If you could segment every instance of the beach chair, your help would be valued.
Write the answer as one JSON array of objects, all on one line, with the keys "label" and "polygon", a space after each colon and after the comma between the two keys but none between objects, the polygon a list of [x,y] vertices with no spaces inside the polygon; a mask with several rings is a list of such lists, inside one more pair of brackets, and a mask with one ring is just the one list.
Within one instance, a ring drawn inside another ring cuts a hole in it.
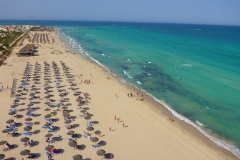
[{"label": "beach chair", "polygon": [[23,135],[26,136],[31,136],[32,134],[32,132],[23,132]]},{"label": "beach chair", "polygon": [[57,154],[61,154],[62,153],[62,149],[50,149],[52,150],[48,151],[54,155],[55,154],[56,155]]},{"label": "beach chair", "polygon": [[25,122],[26,125],[30,127],[31,127],[33,123],[31,122]]},{"label": "beach chair", "polygon": [[92,145],[93,149],[94,149],[102,147],[98,144],[94,145]]},{"label": "beach chair", "polygon": [[56,132],[57,132],[57,130],[51,129],[48,130],[49,133]]},{"label": "beach chair", "polygon": [[27,141],[28,142],[24,142],[23,145],[25,147],[29,145],[29,142]]},{"label": "beach chair", "polygon": [[42,126],[42,128],[46,129],[50,129],[49,128],[48,126]]},{"label": "beach chair", "polygon": [[28,113],[27,112],[26,116],[30,117],[35,115],[32,113]]}]

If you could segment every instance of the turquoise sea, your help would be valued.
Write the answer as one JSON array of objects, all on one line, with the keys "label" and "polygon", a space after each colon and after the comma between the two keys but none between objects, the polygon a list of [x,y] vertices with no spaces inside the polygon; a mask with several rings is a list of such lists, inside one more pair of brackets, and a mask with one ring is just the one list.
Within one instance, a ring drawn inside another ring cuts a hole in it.
[{"label": "turquoise sea", "polygon": [[7,24],[37,24],[61,28],[59,34],[67,45],[71,45],[75,53],[89,56],[96,61],[107,68],[113,73],[122,78],[122,83],[128,82],[145,91],[166,105],[167,108],[173,112],[175,116],[189,123],[198,129],[216,143],[232,152],[240,158],[240,85],[240,26],[234,26],[195,25],[185,24],[165,24],[143,23],[103,22],[82,22],[60,21],[0,21],[0,25]]}]

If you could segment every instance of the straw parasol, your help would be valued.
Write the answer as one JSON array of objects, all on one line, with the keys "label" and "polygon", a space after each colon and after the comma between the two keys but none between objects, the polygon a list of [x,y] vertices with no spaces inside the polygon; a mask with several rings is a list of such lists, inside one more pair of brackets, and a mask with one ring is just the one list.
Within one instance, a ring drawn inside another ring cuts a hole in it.
[{"label": "straw parasol", "polygon": [[24,127],[25,132],[26,131],[29,131],[33,129],[31,128],[33,127],[28,126]]},{"label": "straw parasol", "polygon": [[8,142],[6,141],[2,141],[1,140],[0,145],[4,145]]},{"label": "straw parasol", "polygon": [[49,150],[55,147],[52,145],[47,145],[49,146],[45,147],[45,150]]},{"label": "straw parasol", "polygon": [[8,124],[10,124],[14,122],[14,120],[12,119],[10,119],[5,122]]},{"label": "straw parasol", "polygon": [[73,140],[70,140],[68,143],[69,146],[74,147],[77,145],[77,142]]},{"label": "straw parasol", "polygon": [[43,111],[48,111],[52,110],[48,108]]},{"label": "straw parasol", "polygon": [[47,123],[43,125],[46,126],[48,127],[52,125],[51,123]]},{"label": "straw parasol", "polygon": [[11,131],[8,129],[4,129],[6,130],[2,130],[2,133],[7,133]]},{"label": "straw parasol", "polygon": [[71,158],[73,158],[73,160],[82,160],[82,156],[78,154],[79,155],[75,155]]},{"label": "straw parasol", "polygon": [[26,118],[25,121],[32,121],[32,118]]},{"label": "straw parasol", "polygon": [[62,109],[68,109],[68,107],[67,106],[63,106]]},{"label": "straw parasol", "polygon": [[0,159],[6,158],[5,157],[5,155],[4,154],[0,154]]},{"label": "straw parasol", "polygon": [[86,120],[90,120],[92,118],[88,116],[87,116],[83,118]]},{"label": "straw parasol", "polygon": [[74,131],[71,131],[67,132],[67,135],[71,135],[75,133]]},{"label": "straw parasol", "polygon": [[25,142],[29,141],[29,138],[28,137],[24,137],[20,139],[21,142]]},{"label": "straw parasol", "polygon": [[51,116],[52,115],[48,114],[44,116],[46,118],[50,118]]},{"label": "straw parasol", "polygon": [[95,153],[99,156],[104,156],[106,152],[104,151],[106,150],[100,149]]},{"label": "straw parasol", "polygon": [[30,154],[30,150],[23,150],[19,153],[24,156],[25,155],[26,155]]},{"label": "straw parasol", "polygon": [[86,110],[82,110],[79,112],[84,113],[86,112]]},{"label": "straw parasol", "polygon": [[67,120],[66,119],[65,124],[69,124],[73,121],[70,120]]},{"label": "straw parasol", "polygon": [[96,137],[92,137],[89,139],[93,142],[96,142],[100,140]]},{"label": "straw parasol", "polygon": [[90,127],[85,128],[89,131],[93,131],[94,129],[94,128],[89,126]]},{"label": "straw parasol", "polygon": [[9,112],[8,114],[13,116],[14,114],[15,116],[16,112]]},{"label": "straw parasol", "polygon": [[44,136],[46,137],[52,137],[54,135],[49,133]]}]

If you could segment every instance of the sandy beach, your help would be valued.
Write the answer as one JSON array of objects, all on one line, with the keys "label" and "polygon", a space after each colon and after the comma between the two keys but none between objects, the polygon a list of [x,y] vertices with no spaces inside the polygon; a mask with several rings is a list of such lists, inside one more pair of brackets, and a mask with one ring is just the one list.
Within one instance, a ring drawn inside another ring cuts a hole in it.
[{"label": "sandy beach", "polygon": [[[30,102],[29,97],[30,91],[26,92],[25,99],[20,101],[21,104],[15,108],[18,114],[22,114],[23,118],[14,118],[8,114],[12,108],[10,106],[15,98],[11,96],[11,88],[13,83],[13,79],[17,79],[16,87],[19,87],[23,76],[23,72],[28,62],[33,65],[31,73],[33,73],[36,62],[41,65],[41,72],[40,84],[35,84],[41,93],[37,95],[41,98],[34,100],[40,103],[32,105],[33,108],[39,108],[33,113],[37,115],[32,117],[32,130],[33,134],[28,138],[36,142],[32,148],[24,147],[20,139],[24,137],[23,135],[15,137],[7,136],[7,133],[0,133],[1,140],[15,146],[14,149],[0,153],[5,154],[6,158],[13,157],[18,160],[27,157],[20,155],[21,150],[28,149],[33,153],[37,154],[38,159],[47,159],[45,155],[45,147],[48,146],[45,135],[48,134],[48,130],[41,127],[46,123],[44,116],[58,108],[50,107],[45,104],[48,100],[45,96],[43,87],[44,83],[44,62],[50,64],[52,83],[50,83],[53,97],[51,99],[56,100],[55,104],[59,103],[60,97],[54,81],[52,63],[53,60],[60,69],[62,80],[61,85],[66,85],[61,89],[65,89],[69,93],[63,98],[69,98],[68,107],[69,115],[75,119],[71,123],[75,128],[71,130],[79,135],[76,140],[78,145],[82,146],[82,150],[76,150],[68,145],[70,136],[66,133],[70,130],[66,130],[61,106],[52,118],[59,119],[52,125],[60,127],[59,131],[52,133],[53,137],[60,135],[60,140],[56,140],[52,145],[57,149],[63,149],[63,153],[56,155],[52,155],[52,159],[63,160],[71,160],[74,155],[79,154],[86,160],[94,160],[103,158],[96,154],[97,150],[102,149],[113,155],[113,159],[118,160],[128,159],[133,160],[185,159],[207,160],[237,159],[232,153],[216,145],[191,126],[179,120],[175,117],[160,104],[154,101],[148,96],[130,86],[123,84],[115,77],[108,73],[105,69],[83,57],[66,52],[66,48],[62,44],[61,40],[55,32],[49,32],[55,38],[55,45],[43,44],[38,49],[39,56],[29,57],[17,57],[16,53],[21,49],[17,46],[5,62],[12,65],[4,65],[0,67],[0,89],[3,85],[4,90],[0,91],[1,117],[1,130],[6,129],[6,121],[13,118],[15,122],[22,123],[17,132],[23,134],[25,125],[26,111],[18,111],[27,108]],[[81,111],[78,107],[77,96],[72,95],[74,92],[69,84],[62,68],[61,61],[69,68],[70,73],[74,75],[74,82],[78,86],[74,86],[80,92],[89,94],[88,103],[82,106],[88,112],[91,119],[87,121],[84,117],[80,117]],[[83,136],[83,132],[90,132],[90,137],[96,137],[100,140],[96,143]],[[86,124],[91,121],[93,124],[94,131],[86,131]],[[101,141],[103,141],[99,148],[93,148],[92,146]],[[33,85],[35,81],[31,80],[27,86]],[[142,93],[145,100],[140,101]],[[133,97],[128,97],[128,93],[132,93]],[[43,111],[47,108],[51,108],[51,111]],[[24,40],[24,45],[30,42]],[[91,81],[88,83],[84,83],[85,80]],[[174,120],[169,122],[169,117]],[[156,109],[156,106],[161,109]],[[140,96],[138,97],[136,91]],[[102,133],[99,135],[95,133]]]}]

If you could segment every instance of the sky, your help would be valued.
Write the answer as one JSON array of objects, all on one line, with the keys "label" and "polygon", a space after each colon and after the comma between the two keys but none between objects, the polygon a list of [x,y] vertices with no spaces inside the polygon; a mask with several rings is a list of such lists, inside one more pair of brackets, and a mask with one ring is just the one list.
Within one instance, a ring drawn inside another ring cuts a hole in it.
[{"label": "sky", "polygon": [[64,20],[108,21],[133,22],[146,22],[169,23],[179,23],[202,24],[236,25],[240,26],[240,0],[117,0],[45,0],[2,0],[0,4],[0,19],[3,20]]}]

